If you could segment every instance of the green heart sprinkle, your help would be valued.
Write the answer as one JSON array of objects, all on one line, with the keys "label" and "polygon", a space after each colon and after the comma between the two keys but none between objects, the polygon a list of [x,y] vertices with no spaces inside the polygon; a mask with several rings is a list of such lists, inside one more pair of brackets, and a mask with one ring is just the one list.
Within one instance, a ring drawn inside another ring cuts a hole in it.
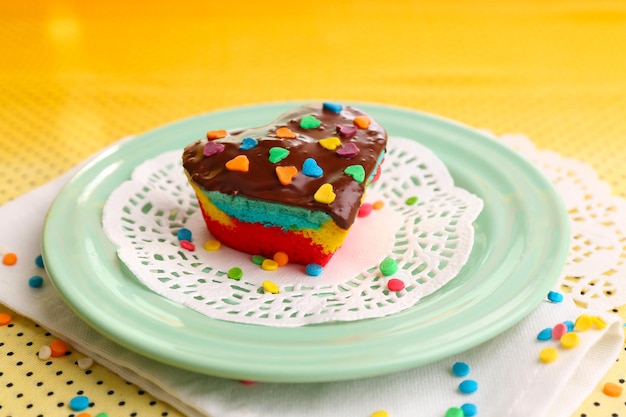
[{"label": "green heart sprinkle", "polygon": [[268,158],[271,163],[275,163],[279,162],[284,159],[288,156],[290,152],[287,149],[279,147],[272,147],[269,151],[269,158]]},{"label": "green heart sprinkle", "polygon": [[311,115],[307,115],[303,116],[300,122],[300,127],[303,129],[311,129],[319,127],[321,125],[321,121]]},{"label": "green heart sprinkle", "polygon": [[365,179],[365,172],[364,168],[360,165],[353,165],[349,166],[344,169],[344,173],[351,176],[353,179],[359,183],[362,183]]}]

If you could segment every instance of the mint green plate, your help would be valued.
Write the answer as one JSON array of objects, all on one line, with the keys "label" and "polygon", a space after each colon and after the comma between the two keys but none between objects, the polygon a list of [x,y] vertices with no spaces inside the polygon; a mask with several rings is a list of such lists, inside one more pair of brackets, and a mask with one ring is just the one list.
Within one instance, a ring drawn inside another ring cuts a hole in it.
[{"label": "mint green plate", "polygon": [[475,224],[475,244],[469,261],[457,278],[406,311],[384,318],[292,328],[275,328],[233,323],[212,319],[164,298],[147,289],[121,265],[116,256],[116,249],[103,232],[101,218],[103,205],[110,193],[129,176],[133,168],[148,158],[169,150],[179,149],[213,129],[263,125],[297,103],[278,103],[243,107],[209,113],[164,126],[107,149],[77,174],[61,192],[49,211],[44,228],[43,245],[44,260],[52,281],[65,301],[83,320],[107,337],[135,352],[171,365],[201,373],[230,378],[280,382],[308,382],[350,379],[384,374],[432,362],[463,351],[488,340],[509,328],[533,310],[557,281],[565,262],[569,240],[568,216],[560,197],[547,179],[529,162],[507,147],[471,128],[442,118],[406,109],[362,103],[356,104],[383,124],[391,135],[413,138],[434,151],[447,166],[458,185],[483,198],[485,207]]}]

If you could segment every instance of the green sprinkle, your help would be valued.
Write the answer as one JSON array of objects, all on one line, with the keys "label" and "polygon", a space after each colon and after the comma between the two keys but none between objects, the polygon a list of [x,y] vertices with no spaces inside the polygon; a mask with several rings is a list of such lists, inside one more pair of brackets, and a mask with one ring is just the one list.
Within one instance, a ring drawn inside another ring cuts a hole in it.
[{"label": "green sprinkle", "polygon": [[381,263],[379,267],[381,272],[384,276],[390,276],[396,273],[398,269],[398,266],[395,260],[391,258],[387,257]]},{"label": "green sprinkle", "polygon": [[252,262],[257,265],[261,265],[266,258],[264,256],[260,255],[253,255],[252,258]]},{"label": "green sprinkle", "polygon": [[445,417],[464,417],[464,413],[462,409],[457,407],[452,407],[448,409],[445,414]]},{"label": "green sprinkle", "polygon": [[269,158],[268,158],[271,163],[275,163],[279,162],[284,159],[288,156],[290,152],[286,149],[281,147],[273,147],[269,149]]},{"label": "green sprinkle", "polygon": [[242,278],[243,274],[243,272],[241,268],[237,267],[234,267],[229,269],[227,274],[230,279],[239,280]]},{"label": "green sprinkle", "polygon": [[361,183],[365,180],[365,173],[364,168],[360,165],[352,165],[350,166],[349,166],[344,169],[344,173],[351,176],[356,182]]},{"label": "green sprinkle", "polygon": [[319,127],[321,125],[321,121],[311,115],[307,115],[303,116],[300,123],[300,127],[303,129],[311,129]]},{"label": "green sprinkle", "polygon": [[413,205],[417,203],[418,199],[418,197],[413,196],[411,197],[410,197],[404,202],[408,205]]}]

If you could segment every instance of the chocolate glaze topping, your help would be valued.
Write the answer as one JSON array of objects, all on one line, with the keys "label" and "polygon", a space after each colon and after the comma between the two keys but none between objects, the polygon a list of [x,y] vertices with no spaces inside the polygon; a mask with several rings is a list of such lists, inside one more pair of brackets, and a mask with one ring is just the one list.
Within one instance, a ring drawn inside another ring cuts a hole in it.
[{"label": "chocolate glaze topping", "polygon": [[[345,168],[352,165],[360,165],[364,168],[366,180],[373,173],[380,155],[386,149],[387,133],[373,118],[353,107],[344,106],[338,114],[325,109],[321,103],[298,107],[286,112],[266,126],[229,132],[226,137],[213,141],[224,144],[224,151],[208,157],[203,156],[203,150],[208,140],[203,138],[187,146],[183,153],[183,165],[190,178],[205,191],[216,191],[227,194],[244,196],[248,198],[327,212],[339,227],[346,229],[351,226],[358,212],[367,181],[358,182],[344,172]],[[330,150],[320,146],[318,140],[337,136],[343,145],[352,141],[359,149],[358,155],[348,159],[338,156],[335,150]],[[371,123],[367,129],[357,129],[356,134],[348,139],[339,135],[338,125],[353,125],[354,118],[361,115],[369,117]],[[318,188],[325,183],[331,183],[336,196],[331,204],[318,203],[313,197]],[[226,162],[241,154],[248,156],[250,169],[246,172],[230,171],[225,168]],[[296,166],[298,173],[287,186],[278,181],[275,166]],[[306,158],[313,158],[323,170],[323,175],[317,179],[302,174],[302,166]],[[289,149],[289,155],[277,163],[268,161],[269,151],[273,146]],[[309,129],[300,128],[300,120],[310,114],[321,121],[320,127]],[[287,127],[298,136],[294,139],[278,138],[275,133],[279,127]],[[240,150],[241,141],[247,137],[254,138],[259,144],[248,150]]]}]

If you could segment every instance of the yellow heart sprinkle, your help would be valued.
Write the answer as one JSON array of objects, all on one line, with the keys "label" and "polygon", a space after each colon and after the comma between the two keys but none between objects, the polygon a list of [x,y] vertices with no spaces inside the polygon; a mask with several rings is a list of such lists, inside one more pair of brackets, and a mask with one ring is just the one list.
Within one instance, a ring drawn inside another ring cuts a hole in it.
[{"label": "yellow heart sprinkle", "polygon": [[323,139],[322,139],[317,142],[324,148],[330,150],[336,150],[340,145],[341,147],[341,141],[339,138],[335,137],[331,137]]},{"label": "yellow heart sprinkle", "polygon": [[315,192],[314,197],[315,201],[325,204],[330,204],[336,199],[336,194],[334,193],[332,185],[328,183],[325,183]]}]

